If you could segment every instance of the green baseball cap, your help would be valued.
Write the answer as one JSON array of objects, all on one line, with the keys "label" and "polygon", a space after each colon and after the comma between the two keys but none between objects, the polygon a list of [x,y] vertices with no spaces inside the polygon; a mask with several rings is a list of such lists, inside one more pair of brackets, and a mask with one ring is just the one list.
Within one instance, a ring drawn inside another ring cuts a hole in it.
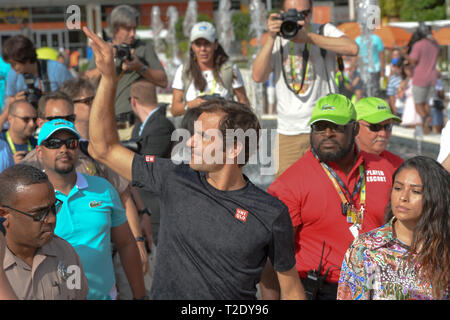
[{"label": "green baseball cap", "polygon": [[312,115],[308,125],[311,125],[318,121],[327,121],[332,122],[339,125],[345,125],[351,121],[356,119],[356,114],[354,106],[352,102],[347,98],[343,95],[339,94],[330,94],[323,97],[318,100],[312,112]]},{"label": "green baseball cap", "polygon": [[362,99],[358,101],[355,105],[357,116],[356,121],[364,120],[369,123],[374,124],[382,122],[389,119],[392,119],[400,123],[402,119],[392,113],[389,104],[385,100],[375,97],[368,97]]}]

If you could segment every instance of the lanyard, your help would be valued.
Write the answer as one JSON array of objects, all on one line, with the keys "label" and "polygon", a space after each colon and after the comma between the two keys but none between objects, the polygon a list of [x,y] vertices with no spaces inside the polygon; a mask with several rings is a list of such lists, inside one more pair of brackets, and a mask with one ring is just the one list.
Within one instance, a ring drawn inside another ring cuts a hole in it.
[{"label": "lanyard", "polygon": [[[212,88],[210,92],[210,95],[213,95],[215,93],[216,87],[217,82],[215,78],[213,78]],[[206,94],[205,92],[201,92],[201,95],[205,95]]]},{"label": "lanyard", "polygon": [[[364,161],[359,167],[359,178],[351,195],[341,178],[337,174],[334,170],[325,163],[320,160],[314,150],[311,147],[311,151],[316,159],[319,161],[323,169],[329,178],[332,182],[341,200],[342,214],[347,215],[347,222],[355,224],[360,228],[362,227],[363,218],[365,209],[364,207],[366,198],[366,185],[365,180]],[[358,213],[353,203],[353,199],[359,191],[360,193],[360,209]]]},{"label": "lanyard", "polygon": [[[6,133],[6,138],[11,150],[13,154],[13,155],[17,152],[15,146],[15,145],[12,140],[9,133],[9,129]],[[27,149],[29,153],[32,149],[32,147],[29,139],[27,142]]]},{"label": "lanyard", "polygon": [[297,94],[302,90],[304,83],[304,82],[308,75],[309,67],[308,61],[309,59],[309,43],[305,44],[305,49],[303,50],[302,57],[302,75],[301,82],[300,84],[295,82],[297,78],[297,77],[295,65],[294,42],[290,42],[290,52],[289,56],[291,61],[291,74],[293,83],[293,87],[295,91],[296,95]]}]

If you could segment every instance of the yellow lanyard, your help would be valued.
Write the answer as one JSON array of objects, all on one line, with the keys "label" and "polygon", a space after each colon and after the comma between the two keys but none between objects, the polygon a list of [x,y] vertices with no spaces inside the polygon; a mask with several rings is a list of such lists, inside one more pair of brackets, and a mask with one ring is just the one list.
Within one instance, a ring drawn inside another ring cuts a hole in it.
[{"label": "yellow lanyard", "polygon": [[[9,129],[6,133],[6,138],[11,150],[13,154],[13,155],[17,152],[15,146],[15,145],[12,140],[9,133]],[[27,142],[27,150],[29,153],[32,149],[32,147],[29,139]]]}]

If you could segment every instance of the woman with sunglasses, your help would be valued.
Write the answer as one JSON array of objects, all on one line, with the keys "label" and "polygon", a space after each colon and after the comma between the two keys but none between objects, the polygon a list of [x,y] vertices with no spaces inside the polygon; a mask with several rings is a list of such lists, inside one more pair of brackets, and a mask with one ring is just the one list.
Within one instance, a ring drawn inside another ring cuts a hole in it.
[{"label": "woman with sunglasses", "polygon": [[390,202],[387,207],[385,225],[361,235],[355,240],[347,251],[342,266],[338,289],[338,299],[369,300],[392,300],[415,299],[425,300],[436,299],[449,299],[450,271],[450,222],[449,218],[450,206],[450,174],[438,163],[429,157],[419,156],[405,161],[394,173]]},{"label": "woman with sunglasses", "polygon": [[194,25],[191,31],[190,38],[191,42],[189,60],[188,64],[180,66],[176,72],[172,87],[173,89],[173,97],[171,109],[172,115],[177,116],[183,115],[188,109],[197,107],[202,103],[212,98],[223,98],[228,100],[236,96],[238,102],[248,105],[250,104],[246,95],[244,84],[239,69],[229,61],[229,57],[217,40],[215,27],[211,23],[203,21]]},{"label": "woman with sunglasses", "polygon": [[401,119],[392,113],[389,105],[385,100],[374,97],[370,97],[359,100],[355,105],[356,115],[360,126],[359,132],[356,138],[357,143],[361,151],[378,155],[383,158],[387,159],[393,166],[394,170],[398,168],[404,161],[402,158],[395,154],[386,150],[388,144],[392,133],[393,123],[395,122],[400,123]]}]

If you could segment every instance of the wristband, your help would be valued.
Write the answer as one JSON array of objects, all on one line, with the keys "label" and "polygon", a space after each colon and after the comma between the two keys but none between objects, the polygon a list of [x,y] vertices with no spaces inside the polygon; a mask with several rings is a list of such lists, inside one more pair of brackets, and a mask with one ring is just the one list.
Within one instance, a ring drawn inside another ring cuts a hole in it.
[{"label": "wristband", "polygon": [[137,237],[135,238],[136,242],[144,242],[145,241],[145,237],[143,236],[139,236],[141,237]]},{"label": "wristband", "polygon": [[185,103],[184,109],[186,112],[189,108],[187,104],[186,105]]},{"label": "wristband", "polygon": [[138,215],[141,216],[142,214],[146,214],[150,216],[151,216],[151,212],[146,208],[145,208],[143,209],[142,209],[138,211]]}]

